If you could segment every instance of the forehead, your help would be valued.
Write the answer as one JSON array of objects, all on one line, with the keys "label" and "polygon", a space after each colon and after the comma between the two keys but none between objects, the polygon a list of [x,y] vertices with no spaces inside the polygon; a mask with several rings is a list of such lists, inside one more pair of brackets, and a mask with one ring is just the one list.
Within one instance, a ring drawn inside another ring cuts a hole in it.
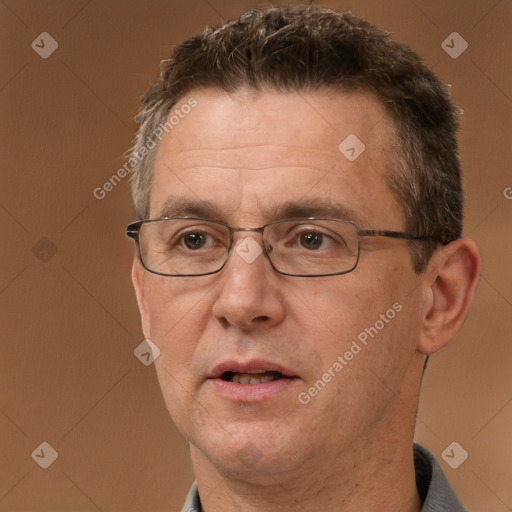
[{"label": "forehead", "polygon": [[244,90],[231,94],[209,90],[194,92],[175,106],[171,115],[193,97],[197,105],[164,135],[157,151],[151,195],[151,216],[161,213],[163,205],[169,205],[175,199],[199,200],[222,205],[246,216],[260,212],[265,216],[265,209],[276,210],[281,202],[297,202],[302,201],[338,203],[348,210],[358,212],[360,218],[370,219],[378,213],[378,204],[388,202],[396,210],[400,210],[385,181],[386,162],[393,133],[393,127],[383,106],[368,94],[347,94],[326,90],[304,93],[255,92]]}]

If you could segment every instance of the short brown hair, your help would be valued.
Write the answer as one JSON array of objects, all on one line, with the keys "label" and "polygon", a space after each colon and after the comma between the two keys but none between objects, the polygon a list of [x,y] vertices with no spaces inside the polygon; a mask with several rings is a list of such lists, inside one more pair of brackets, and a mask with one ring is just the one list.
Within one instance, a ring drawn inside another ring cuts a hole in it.
[{"label": "short brown hair", "polygon": [[136,157],[133,167],[132,187],[137,214],[144,219],[148,215],[153,162],[157,144],[144,156],[140,158],[140,149],[154,138],[155,130],[165,122],[175,104],[188,94],[201,89],[219,89],[230,93],[246,86],[256,91],[274,90],[286,92],[333,88],[342,92],[366,92],[372,94],[382,102],[394,122],[395,137],[386,168],[387,183],[397,196],[404,209],[407,230],[418,235],[433,236],[433,240],[411,242],[413,264],[417,273],[423,270],[439,242],[447,243],[461,236],[462,227],[463,199],[456,135],[459,111],[451,102],[448,90],[409,47],[391,40],[387,32],[350,13],[340,13],[314,6],[298,6],[289,8],[252,9],[238,19],[204,31],[175,47],[172,57],[165,61],[159,79],[143,96],[140,111],[137,116],[138,132],[131,155]]}]

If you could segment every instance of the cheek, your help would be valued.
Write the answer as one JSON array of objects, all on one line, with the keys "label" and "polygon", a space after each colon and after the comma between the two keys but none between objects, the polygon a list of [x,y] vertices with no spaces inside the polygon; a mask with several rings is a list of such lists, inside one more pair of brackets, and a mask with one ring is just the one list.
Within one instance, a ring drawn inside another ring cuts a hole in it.
[{"label": "cheek", "polygon": [[[386,410],[399,394],[414,349],[404,336],[409,329],[406,309],[398,305],[388,304],[387,296],[382,303],[389,307],[382,307],[379,300],[372,308],[361,310],[353,305],[342,304],[346,310],[330,315],[324,314],[324,319],[338,335],[325,336],[317,339],[317,353],[321,354],[322,365],[315,370],[304,384],[303,393],[299,399],[303,405],[307,401],[310,415],[322,418],[324,429],[335,431],[343,426],[340,436],[347,436],[348,440],[354,432],[359,432],[378,422]],[[380,317],[383,313],[385,320]]]},{"label": "cheek", "polygon": [[150,334],[152,341],[161,349],[161,356],[157,361],[157,368],[164,366],[173,373],[185,373],[190,366],[195,352],[198,340],[203,332],[211,311],[211,305],[208,300],[208,289],[203,287],[194,287],[187,283],[170,278],[160,278],[156,280],[147,287],[146,294],[148,305],[150,324]]},{"label": "cheek", "polygon": [[194,380],[191,368],[198,357],[200,346],[199,341],[204,331],[211,309],[211,305],[207,303],[208,295],[204,290],[196,290],[188,284],[184,285],[182,281],[177,282],[171,279],[152,287],[148,297],[150,304],[151,339],[161,349],[161,355],[154,361],[163,397],[170,413],[179,430],[185,434],[190,428],[189,421],[190,399],[194,395],[197,384]]},{"label": "cheek", "polygon": [[344,275],[321,279],[308,283],[308,287],[301,287],[301,283],[297,283],[293,290],[293,295],[296,299],[293,307],[298,313],[296,317],[297,324],[310,331],[313,325],[317,332],[314,336],[326,348],[331,347],[337,350],[341,349],[351,339],[379,318],[379,314],[385,312],[394,303],[394,294],[390,292],[389,288],[380,284],[377,279],[367,280],[362,279],[357,270],[352,273]]},{"label": "cheek", "polygon": [[[401,271],[392,267],[376,269],[376,264],[371,276],[358,271],[322,282],[318,281],[308,288],[308,294],[294,292],[301,300],[301,313],[297,316],[299,324],[307,330],[314,344],[313,349],[321,358],[321,368],[316,368],[316,374],[311,376],[312,380],[320,378],[319,371],[324,372],[336,365],[333,371],[339,376],[336,380],[344,388],[349,388],[355,391],[357,387],[369,382],[368,378],[369,370],[377,377],[386,379],[397,377],[397,383],[415,349],[413,332],[415,328],[414,299],[409,293],[410,289],[404,278],[399,275]],[[343,359],[340,364],[339,355]]]}]

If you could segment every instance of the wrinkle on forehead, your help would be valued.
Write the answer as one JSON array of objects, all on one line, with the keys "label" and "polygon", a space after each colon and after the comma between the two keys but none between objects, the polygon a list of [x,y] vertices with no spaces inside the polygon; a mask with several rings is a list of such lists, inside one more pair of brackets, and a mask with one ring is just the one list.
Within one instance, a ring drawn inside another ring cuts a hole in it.
[{"label": "wrinkle on forehead", "polygon": [[232,147],[187,149],[180,152],[174,158],[174,166],[178,169],[185,168],[190,170],[197,169],[221,169],[244,170],[269,170],[277,167],[282,168],[302,168],[324,172],[339,162],[340,153],[329,148],[259,144]]}]

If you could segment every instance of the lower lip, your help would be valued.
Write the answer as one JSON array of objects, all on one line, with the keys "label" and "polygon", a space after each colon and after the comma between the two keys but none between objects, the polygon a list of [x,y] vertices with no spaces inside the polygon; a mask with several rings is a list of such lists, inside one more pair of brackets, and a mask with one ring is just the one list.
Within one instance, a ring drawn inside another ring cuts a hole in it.
[{"label": "lower lip", "polygon": [[238,402],[256,402],[265,400],[277,395],[289,389],[299,378],[283,378],[258,384],[242,384],[233,382],[229,382],[219,378],[208,379],[215,387],[216,392],[221,396],[230,400]]}]

